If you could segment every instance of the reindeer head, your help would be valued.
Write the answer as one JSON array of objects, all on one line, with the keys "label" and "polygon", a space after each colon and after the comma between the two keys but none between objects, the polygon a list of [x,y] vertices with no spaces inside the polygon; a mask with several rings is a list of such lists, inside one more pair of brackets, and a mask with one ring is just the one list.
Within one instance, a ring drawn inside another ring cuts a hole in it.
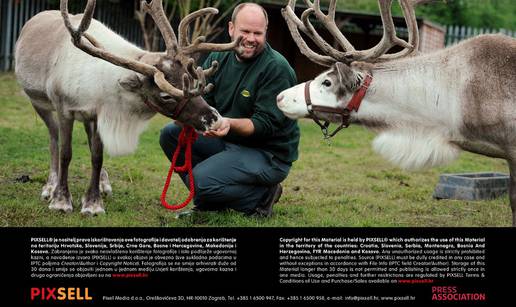
[{"label": "reindeer head", "polygon": [[88,0],[83,17],[78,27],[74,28],[71,23],[68,12],[68,0],[61,0],[61,12],[66,27],[71,35],[73,44],[80,49],[94,57],[100,58],[113,64],[135,72],[119,82],[124,89],[140,94],[148,107],[166,116],[190,125],[201,132],[219,127],[221,117],[217,111],[206,103],[202,97],[213,88],[213,84],[206,84],[206,77],[212,74],[217,70],[218,63],[214,62],[210,68],[206,70],[196,66],[192,54],[203,51],[224,51],[233,49],[238,47],[240,40],[225,44],[219,44],[205,43],[205,37],[198,37],[194,42],[190,42],[187,34],[190,23],[201,16],[209,14],[217,14],[218,10],[214,8],[204,8],[187,15],[180,23],[178,30],[179,36],[179,41],[172,28],[164,11],[161,0],[152,0],[149,4],[145,0],[141,2],[142,7],[150,14],[163,36],[166,47],[166,52],[160,53],[145,53],[138,59],[125,58],[111,53],[103,48],[96,39],[86,32],[91,22],[95,6],[95,0]]},{"label": "reindeer head", "polygon": [[[408,42],[397,37],[391,13],[392,0],[378,0],[383,26],[383,37],[377,45],[367,50],[356,50],[341,32],[335,22],[336,0],[332,0],[329,5],[328,14],[324,14],[321,10],[319,0],[312,1],[308,0],[304,1],[308,7],[302,14],[300,19],[294,14],[296,0],[289,0],[288,5],[282,10],[282,14],[286,21],[292,36],[302,53],[315,63],[331,68],[309,82],[300,84],[284,91],[277,96],[277,103],[280,110],[287,116],[293,119],[305,117],[311,117],[324,129],[328,128],[329,122],[337,122],[342,124],[337,131],[348,125],[353,112],[358,110],[360,102],[356,106],[353,99],[358,92],[363,97],[371,79],[371,71],[377,63],[414,55],[418,52],[419,38],[418,28],[415,13],[415,6],[430,0],[399,0],[408,28]],[[323,25],[334,38],[340,49],[334,48],[317,33],[310,20],[312,14]],[[300,30],[313,41],[318,48],[323,51],[324,55],[317,53],[310,49],[300,34]],[[384,54],[395,46],[402,46],[403,50],[393,54]],[[326,121],[325,125],[320,123],[319,119]]]},{"label": "reindeer head", "polygon": [[[353,69],[343,63],[337,62],[331,66],[331,68],[318,75],[315,79],[308,82],[297,85],[280,93],[277,97],[277,104],[280,110],[288,117],[292,119],[296,119],[306,117],[310,117],[312,112],[319,118],[331,122],[341,122],[341,118],[338,114],[329,112],[323,112],[324,108],[319,110],[318,106],[329,108],[335,108],[344,109],[347,103],[362,83],[362,81],[365,77],[364,73]],[[311,111],[307,103],[308,96],[313,106]]]}]

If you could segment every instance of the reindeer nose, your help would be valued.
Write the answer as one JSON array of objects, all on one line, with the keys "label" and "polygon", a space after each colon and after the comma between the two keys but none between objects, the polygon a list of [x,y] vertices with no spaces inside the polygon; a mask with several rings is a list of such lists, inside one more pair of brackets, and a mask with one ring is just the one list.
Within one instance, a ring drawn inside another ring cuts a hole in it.
[{"label": "reindeer nose", "polygon": [[276,99],[277,101],[277,103],[279,103],[283,100],[284,96],[283,94],[279,94]]}]

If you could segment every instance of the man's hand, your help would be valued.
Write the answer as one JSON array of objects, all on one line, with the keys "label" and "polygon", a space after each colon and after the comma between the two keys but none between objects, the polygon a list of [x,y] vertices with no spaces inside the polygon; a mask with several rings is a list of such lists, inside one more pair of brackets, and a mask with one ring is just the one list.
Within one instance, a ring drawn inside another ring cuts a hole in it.
[{"label": "man's hand", "polygon": [[254,132],[254,124],[250,119],[246,118],[231,118],[223,117],[221,125],[217,130],[210,130],[203,133],[203,136],[210,137],[223,137],[229,133],[230,129],[233,134],[246,137],[252,135]]},{"label": "man's hand", "polygon": [[227,135],[230,129],[230,122],[228,118],[223,117],[222,120],[222,122],[220,126],[217,130],[209,130],[203,133],[203,136],[208,137],[219,137],[219,138],[223,137]]}]

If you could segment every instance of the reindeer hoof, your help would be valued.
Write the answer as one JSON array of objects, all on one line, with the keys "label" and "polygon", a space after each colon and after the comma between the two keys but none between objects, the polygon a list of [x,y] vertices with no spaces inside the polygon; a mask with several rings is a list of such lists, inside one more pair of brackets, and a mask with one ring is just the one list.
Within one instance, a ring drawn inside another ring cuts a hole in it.
[{"label": "reindeer hoof", "polygon": [[105,214],[105,211],[103,207],[103,203],[101,198],[99,198],[95,200],[87,200],[86,197],[83,197],[81,202],[82,204],[81,214],[86,215],[92,215],[92,216],[101,214]]},{"label": "reindeer hoof", "polygon": [[57,199],[53,198],[48,208],[52,210],[61,211],[67,213],[71,213],[73,210],[72,202],[71,199]]},{"label": "reindeer hoof", "polygon": [[88,216],[93,216],[103,214],[105,214],[105,210],[102,208],[96,207],[98,208],[82,208],[81,210],[81,214]]},{"label": "reindeer hoof", "polygon": [[99,188],[102,195],[107,196],[111,196],[112,194],[112,188],[109,179],[107,171],[103,168],[102,168],[100,176],[100,181]]},{"label": "reindeer hoof", "polygon": [[40,197],[42,201],[46,201],[47,202],[51,200],[51,196],[53,192],[53,187],[46,185],[45,185],[42,190],[41,197]]},{"label": "reindeer hoof", "polygon": [[99,186],[101,194],[104,196],[108,196],[108,197],[112,195],[112,188],[108,181],[106,184],[105,182],[101,182]]},{"label": "reindeer hoof", "polygon": [[49,202],[52,198],[52,196],[57,185],[57,178],[55,175],[51,175],[48,180],[46,184],[43,186],[41,196],[41,200],[44,201]]}]

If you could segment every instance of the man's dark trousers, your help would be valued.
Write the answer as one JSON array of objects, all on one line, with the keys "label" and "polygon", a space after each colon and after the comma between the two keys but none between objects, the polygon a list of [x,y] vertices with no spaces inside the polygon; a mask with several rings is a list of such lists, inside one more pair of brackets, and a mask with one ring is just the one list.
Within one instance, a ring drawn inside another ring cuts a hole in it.
[{"label": "man's dark trousers", "polygon": [[[255,208],[265,200],[271,191],[273,186],[284,180],[287,176],[291,166],[277,159],[270,153],[261,149],[251,148],[227,142],[218,138],[204,137],[201,134],[192,146],[192,156],[193,174],[195,181],[195,192],[194,205],[201,210],[219,210],[225,208],[229,208],[249,214],[253,213]],[[182,128],[175,124],[170,124],[161,129],[160,145],[170,161],[178,143],[178,137]],[[185,155],[181,154],[178,158],[177,165],[183,165]],[[182,180],[188,187],[188,175],[181,175]]]}]

